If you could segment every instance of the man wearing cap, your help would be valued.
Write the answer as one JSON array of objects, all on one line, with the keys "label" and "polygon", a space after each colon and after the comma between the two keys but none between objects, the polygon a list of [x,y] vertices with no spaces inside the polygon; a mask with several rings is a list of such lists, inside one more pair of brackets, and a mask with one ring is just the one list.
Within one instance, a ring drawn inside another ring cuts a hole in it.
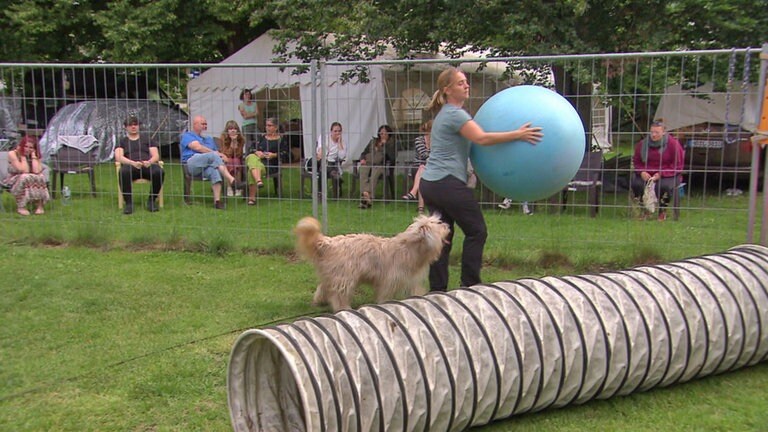
[{"label": "man wearing cap", "polygon": [[163,184],[164,176],[164,171],[157,163],[160,159],[158,147],[146,136],[140,134],[140,121],[135,115],[129,115],[123,124],[126,130],[126,136],[121,139],[115,150],[115,161],[121,163],[119,178],[121,192],[125,203],[123,210],[124,215],[133,213],[132,186],[134,180],[141,179],[148,179],[151,183],[151,189],[147,204],[147,210],[151,212],[158,211],[156,200]]}]

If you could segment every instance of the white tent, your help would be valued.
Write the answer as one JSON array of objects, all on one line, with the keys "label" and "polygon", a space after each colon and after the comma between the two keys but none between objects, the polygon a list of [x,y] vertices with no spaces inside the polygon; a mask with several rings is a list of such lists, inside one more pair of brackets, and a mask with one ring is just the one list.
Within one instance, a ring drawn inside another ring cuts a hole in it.
[{"label": "white tent", "polygon": [[[321,100],[321,91],[325,92],[323,101],[315,112],[317,133],[327,130],[331,122],[338,121],[343,125],[343,138],[348,145],[347,163],[358,156],[381,124],[403,127],[404,123],[420,124],[418,111],[425,107],[428,98],[432,93],[437,74],[444,64],[425,63],[408,69],[407,74],[419,73],[419,79],[404,79],[402,75],[393,78],[404,67],[375,65],[369,68],[369,81],[365,83],[342,83],[341,75],[347,67],[326,67],[324,76],[325,88],[315,87],[317,100]],[[293,67],[282,69],[276,64],[272,64],[274,40],[269,34],[264,34],[221,62],[221,66],[207,70],[188,83],[189,116],[204,115],[208,121],[208,134],[219,135],[227,120],[234,119],[240,123],[242,119],[237,109],[241,89],[250,88],[255,94],[264,89],[290,89],[298,87],[300,102],[305,155],[311,150],[316,140],[312,135],[312,90],[309,73],[293,74]],[[469,111],[474,112],[485,99],[509,84],[499,80],[506,63],[491,62],[476,76],[469,76],[477,102],[470,101]],[[479,64],[465,64],[461,67],[468,75],[477,71]],[[321,112],[325,115],[326,125],[321,125]],[[263,110],[263,100],[258,107]]]},{"label": "white tent", "polygon": [[740,87],[727,92],[723,91],[713,91],[713,84],[709,83],[692,90],[685,90],[679,85],[668,87],[663,94],[654,117],[656,119],[663,119],[668,131],[703,123],[739,125],[744,129],[751,132],[756,131],[755,112],[757,108],[757,87],[751,84],[745,90]]},{"label": "white tent", "polygon": [[[223,129],[226,121],[233,119],[241,123],[242,119],[237,109],[241,90],[245,88],[252,89],[254,93],[266,88],[272,89],[298,87],[302,114],[302,125],[306,153],[315,141],[312,137],[312,90],[309,73],[291,74],[295,68],[282,69],[273,65],[267,65],[275,57],[272,50],[276,40],[265,33],[222,62],[222,67],[210,68],[188,83],[188,97],[190,116],[204,115],[208,122],[208,132],[212,135],[218,135]],[[386,123],[387,117],[381,71],[377,68],[371,68],[370,82],[362,84],[341,83],[340,74],[344,71],[337,68],[326,68],[325,104],[315,111],[319,129],[320,109],[324,110],[326,122],[340,121],[344,129],[343,137],[348,143],[357,144],[371,136],[380,124]],[[255,64],[260,66],[225,67],[234,64]],[[316,88],[319,101],[321,88]],[[263,131],[263,124],[258,127]]]}]

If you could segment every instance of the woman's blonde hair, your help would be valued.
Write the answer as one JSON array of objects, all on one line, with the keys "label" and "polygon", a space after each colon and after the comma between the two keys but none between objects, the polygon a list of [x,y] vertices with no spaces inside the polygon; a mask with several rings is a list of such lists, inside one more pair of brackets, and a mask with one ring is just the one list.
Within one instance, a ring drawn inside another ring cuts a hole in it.
[{"label": "woman's blonde hair", "polygon": [[455,75],[461,72],[457,67],[449,67],[441,72],[437,80],[437,89],[433,95],[428,108],[433,114],[436,114],[446,102],[445,88],[449,87],[453,82]]}]

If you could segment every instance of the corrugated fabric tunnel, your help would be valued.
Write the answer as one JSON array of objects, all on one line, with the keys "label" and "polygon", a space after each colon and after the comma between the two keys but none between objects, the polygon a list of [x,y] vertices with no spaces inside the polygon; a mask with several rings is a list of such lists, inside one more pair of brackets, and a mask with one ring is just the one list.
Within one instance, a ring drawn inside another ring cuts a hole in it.
[{"label": "corrugated fabric tunnel", "polygon": [[768,248],[744,244],[724,252],[670,263],[599,274],[505,281],[360,308],[244,332],[233,346],[228,371],[228,398],[234,431],[457,431],[516,415],[642,391],[746,367],[768,358]]}]

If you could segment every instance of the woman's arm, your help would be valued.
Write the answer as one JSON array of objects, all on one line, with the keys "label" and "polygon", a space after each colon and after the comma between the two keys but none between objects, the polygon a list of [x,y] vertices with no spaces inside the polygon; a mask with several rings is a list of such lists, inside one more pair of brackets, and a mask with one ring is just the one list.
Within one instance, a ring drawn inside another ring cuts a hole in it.
[{"label": "woman's arm", "polygon": [[24,159],[15,151],[8,152],[9,158],[8,158],[10,163],[14,168],[16,170],[23,173],[28,173],[30,168]]},{"label": "woman's arm", "polygon": [[280,135],[280,139],[278,145],[278,152],[279,158],[281,162],[289,160],[289,144],[283,135]]},{"label": "woman's arm", "polygon": [[30,171],[34,174],[41,174],[43,170],[42,165],[38,157],[36,157],[32,159],[31,167],[32,171]]},{"label": "woman's arm", "polygon": [[360,155],[359,160],[361,164],[365,164],[368,155],[376,144],[377,142],[377,138],[375,137],[370,140],[368,144]]},{"label": "woman's arm", "polygon": [[684,170],[685,151],[681,143],[675,138],[670,136],[670,140],[674,140],[676,144],[676,151],[675,170],[675,174],[677,175],[681,174]]},{"label": "woman's arm", "polygon": [[347,152],[345,147],[343,138],[340,138],[338,145],[338,150],[337,161],[340,162],[344,160],[346,160]]},{"label": "woman's arm", "polygon": [[265,158],[266,157],[266,153],[268,150],[268,142],[264,136],[262,136],[258,141],[256,145],[255,152],[256,155],[261,159]]},{"label": "woman's arm", "polygon": [[415,147],[415,150],[417,154],[417,158],[421,161],[426,161],[429,156],[429,150],[426,145],[426,141],[422,140],[417,140],[417,143]]},{"label": "woman's arm", "polygon": [[486,132],[473,120],[469,120],[461,127],[460,132],[462,136],[479,145],[486,146],[517,140],[521,140],[533,144],[538,143],[543,136],[542,127],[532,127],[530,122],[526,123],[516,130],[504,132]]}]

